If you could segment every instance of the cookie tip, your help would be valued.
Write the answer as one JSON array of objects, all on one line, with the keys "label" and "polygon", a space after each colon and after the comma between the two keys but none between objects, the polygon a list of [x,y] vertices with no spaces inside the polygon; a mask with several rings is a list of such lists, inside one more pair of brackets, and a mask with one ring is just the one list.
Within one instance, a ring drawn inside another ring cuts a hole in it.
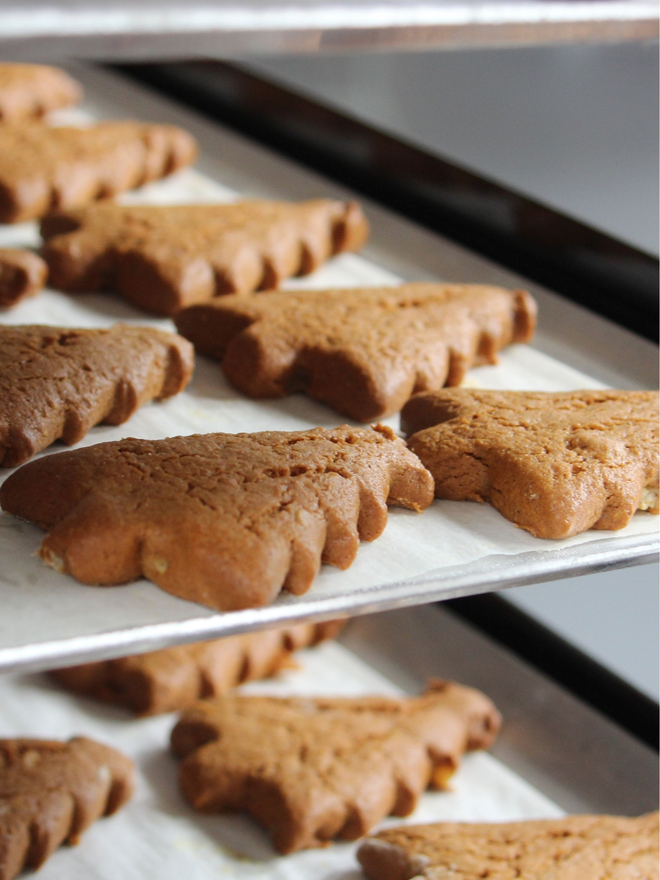
[{"label": "cookie tip", "polygon": [[66,568],[65,559],[54,551],[44,543],[34,555],[40,557],[44,564],[52,568],[59,573],[64,574],[66,573]]}]

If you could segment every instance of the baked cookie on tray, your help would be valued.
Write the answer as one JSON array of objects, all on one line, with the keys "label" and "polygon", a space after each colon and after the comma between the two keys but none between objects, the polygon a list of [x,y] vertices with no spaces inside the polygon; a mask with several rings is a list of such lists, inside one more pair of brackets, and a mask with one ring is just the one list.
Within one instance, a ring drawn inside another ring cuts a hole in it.
[{"label": "baked cookie on tray", "polygon": [[0,63],[0,123],[12,123],[30,118],[41,117],[51,111],[79,103],[82,96],[82,90],[79,84],[64,71],[58,68],[45,65],[18,63]]},{"label": "baked cookie on tray", "polygon": [[360,249],[368,234],[368,224],[357,203],[318,199],[298,203],[258,200],[224,204],[203,204],[164,206],[97,204],[81,210],[55,213],[43,220],[41,231],[45,241],[42,253],[49,265],[51,286],[68,291],[114,289],[135,305],[161,315],[171,315],[186,306],[230,293],[247,293],[274,288],[289,276],[309,274],[335,253]]},{"label": "baked cookie on tray", "polygon": [[243,683],[272,676],[293,663],[292,656],[296,650],[316,645],[335,636],[343,625],[340,620],[315,624],[301,624],[168,648],[139,655],[90,663],[52,671],[51,675],[60,684],[69,690],[107,702],[125,705],[139,715],[150,715],[185,709],[201,698],[216,697]]},{"label": "baked cookie on tray", "polygon": [[488,501],[505,517],[537,537],[561,539],[591,529],[624,529],[638,509],[658,514],[658,392],[594,390],[561,393],[448,389],[414,396],[401,411],[402,430],[409,435],[408,446],[434,475],[436,497],[454,500]]},{"label": "baked cookie on tray", "polygon": [[478,691],[449,682],[437,681],[419,697],[287,698],[232,696],[201,702],[184,714],[171,733],[172,748],[180,759],[179,781],[185,798],[201,812],[245,811],[266,828],[276,849],[284,855],[304,848],[323,846],[335,838],[354,841],[387,815],[405,816],[412,812],[421,793],[429,786],[445,788],[465,752],[489,747],[500,726],[500,715],[490,700]]},{"label": "baked cookie on tray", "polygon": [[0,326],[0,467],[15,467],[60,438],[68,446],[80,441],[93,426],[101,423],[115,425],[123,423],[141,406],[152,399],[163,400],[180,392],[190,380],[193,367],[193,350],[188,342],[175,334],[149,328],[118,324],[108,329],[78,329],[37,325],[15,326]]},{"label": "baked cookie on tray", "polygon": [[47,275],[47,266],[40,256],[30,251],[16,248],[0,248],[0,308],[7,308],[13,306],[21,300],[34,295],[42,289],[45,283]]},{"label": "baked cookie on tray", "polygon": [[131,121],[99,122],[87,128],[51,127],[37,123],[0,126],[0,223],[14,223],[38,218],[54,209],[76,208],[98,199],[114,195],[170,174],[194,161],[198,152],[194,138],[183,129],[168,125],[145,124]]},{"label": "baked cookie on tray", "polygon": [[470,366],[495,362],[498,350],[512,342],[527,342],[533,337],[537,308],[529,293],[482,285],[432,284],[410,283],[394,287],[285,292],[250,298],[229,297],[183,310],[175,318],[179,332],[194,343],[197,352],[219,359],[229,381],[242,392],[256,398],[277,398],[300,390],[352,418],[364,422],[387,416],[399,410],[413,392],[459,384]]},{"label": "baked cookie on tray", "polygon": [[89,585],[122,584],[143,575],[168,592],[222,611],[260,606],[271,602],[282,589],[297,595],[308,591],[322,561],[345,570],[354,561],[360,540],[373,541],[386,528],[388,503],[421,511],[433,500],[432,476],[389,428],[363,429],[344,426],[333,429],[316,428],[308,431],[194,435],[154,441],[127,439],[45,457],[14,472],[0,488],[0,503],[5,511],[30,521],[49,531],[38,552],[45,563]]},{"label": "baked cookie on tray", "polygon": [[572,880],[658,880],[658,813],[635,818],[577,815],[558,819],[495,823],[463,823],[445,822],[427,825],[412,825],[389,828],[367,838],[359,847],[357,857],[367,878],[372,880],[479,880],[486,877],[492,880]]},{"label": "baked cookie on tray", "polygon": [[4,510],[49,530],[38,552],[44,562],[86,584],[122,584],[144,575],[168,593],[223,611],[258,607],[272,601],[282,589],[298,595],[309,590],[321,562],[347,569],[355,558],[360,540],[373,541],[386,528],[388,503],[421,511],[433,501],[433,479],[419,460],[388,427],[354,428],[344,427],[303,431],[266,431],[254,434],[202,434],[158,440],[122,440],[44,457],[17,470],[0,486],[0,503]]},{"label": "baked cookie on tray", "polygon": [[35,869],[41,866],[62,843],[77,844],[88,827],[100,817],[113,814],[131,798],[134,785],[134,769],[132,761],[114,749],[83,737],[76,737],[66,742],[31,739],[0,739],[0,880],[11,880],[25,868]]}]

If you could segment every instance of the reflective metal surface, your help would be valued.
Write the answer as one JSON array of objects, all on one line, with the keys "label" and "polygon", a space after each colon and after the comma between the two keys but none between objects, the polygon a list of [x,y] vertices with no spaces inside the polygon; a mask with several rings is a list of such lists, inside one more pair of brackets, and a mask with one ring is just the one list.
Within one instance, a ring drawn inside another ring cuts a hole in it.
[{"label": "reflective metal surface", "polygon": [[646,0],[487,0],[449,0],[420,3],[391,0],[332,3],[327,0],[301,0],[297,3],[264,0],[194,3],[148,0],[136,4],[126,2],[90,3],[79,0],[50,4],[40,0],[13,0],[0,7],[0,54],[5,57],[38,60],[68,57],[115,59],[218,57],[228,58],[257,53],[300,53],[481,47],[556,42],[611,41],[655,38],[658,34],[658,5]]}]

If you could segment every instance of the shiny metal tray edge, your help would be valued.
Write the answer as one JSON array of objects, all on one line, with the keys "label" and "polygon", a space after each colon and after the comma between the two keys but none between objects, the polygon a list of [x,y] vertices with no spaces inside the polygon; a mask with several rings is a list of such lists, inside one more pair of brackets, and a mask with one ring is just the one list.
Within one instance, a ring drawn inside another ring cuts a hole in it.
[{"label": "shiny metal tray edge", "polygon": [[535,558],[542,555],[532,551],[512,564],[510,556],[492,556],[468,566],[456,566],[456,573],[446,568],[440,577],[430,575],[379,587],[376,599],[373,588],[356,591],[348,599],[345,595],[288,602],[286,597],[271,607],[196,617],[187,620],[161,623],[0,649],[0,673],[17,670],[34,671],[153,650],[176,644],[231,635],[293,622],[329,620],[338,617],[357,616],[509,588],[657,561],[660,543],[656,536],[634,536],[624,542],[619,539],[607,539],[578,547],[544,551],[540,562]]},{"label": "shiny metal tray edge", "polygon": [[27,1],[5,4],[0,13],[0,44],[4,57],[19,60],[77,58],[124,59],[214,57],[243,57],[256,54],[275,54],[437,49],[652,39],[658,36],[658,7],[648,0],[551,2],[541,0],[507,3],[496,0],[464,0],[416,4],[357,2],[352,4],[318,3],[290,4],[268,0],[253,0],[249,3],[217,2],[213,4],[168,2],[134,4],[81,2],[74,0],[58,5]]}]

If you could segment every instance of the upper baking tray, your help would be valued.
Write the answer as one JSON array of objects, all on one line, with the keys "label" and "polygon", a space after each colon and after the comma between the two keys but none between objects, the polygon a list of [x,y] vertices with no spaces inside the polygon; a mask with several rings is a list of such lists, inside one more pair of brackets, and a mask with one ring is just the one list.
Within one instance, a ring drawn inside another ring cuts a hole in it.
[{"label": "upper baking tray", "polygon": [[[289,620],[319,619],[409,605],[648,561],[657,553],[657,518],[639,513],[628,528],[619,533],[591,532],[560,542],[541,541],[515,528],[487,505],[436,501],[423,515],[394,509],[383,537],[361,547],[355,564],[345,573],[326,566],[305,597],[284,596],[267,608],[220,614],[170,596],[145,580],[115,588],[88,588],[47,568],[33,555],[42,535],[36,527],[0,515],[0,669],[22,668],[37,669],[264,627]],[[74,71],[87,88],[87,113],[104,118],[120,116],[180,123],[196,133],[202,148],[200,171],[187,170],[129,197],[149,202],[220,200],[236,195],[294,198],[349,195],[334,185],[111,74],[85,69]],[[483,387],[569,389],[609,384],[618,387],[656,387],[657,351],[654,346],[543,290],[527,284],[539,301],[541,330],[534,346],[515,346],[503,353],[500,365],[471,371],[469,382]],[[219,365],[200,357],[190,389],[170,401],[145,407],[123,426],[94,428],[82,445],[129,436],[160,437],[207,431],[293,430],[317,425],[333,427],[342,420],[335,412],[302,396],[257,403],[242,397],[224,383]],[[525,281],[435,235],[431,235],[366,202],[374,237],[363,255],[343,255],[306,280],[290,282],[293,286],[341,286],[439,278],[521,286]],[[2,316],[1,321],[14,324],[38,322],[71,326],[107,326],[118,319],[172,329],[170,321],[150,318],[116,298],[101,294],[71,297],[49,290]],[[30,244],[38,241],[35,224],[1,228],[0,244]],[[387,421],[396,429],[397,416]]]},{"label": "upper baking tray", "polygon": [[288,53],[483,47],[560,42],[617,41],[658,37],[658,5],[650,0],[454,0],[433,0],[421,4],[404,0],[359,0],[337,3],[326,0],[300,0],[294,3],[277,0],[223,0],[181,3],[177,0],[143,0],[139,3],[117,0],[103,3],[72,0],[55,4],[39,0],[15,0],[3,3],[0,12],[0,54],[7,58],[32,59],[91,58],[115,59],[234,58],[256,53]]}]

